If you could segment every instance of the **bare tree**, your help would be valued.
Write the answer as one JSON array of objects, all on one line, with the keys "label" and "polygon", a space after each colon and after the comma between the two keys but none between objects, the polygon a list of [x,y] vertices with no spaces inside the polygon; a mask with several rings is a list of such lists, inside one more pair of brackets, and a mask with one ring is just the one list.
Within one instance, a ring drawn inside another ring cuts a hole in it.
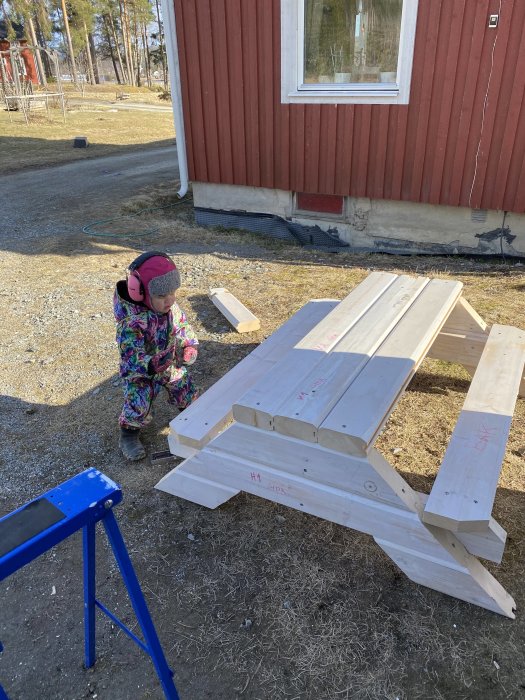
[{"label": "bare tree", "polygon": [[62,11],[64,28],[65,36],[67,43],[69,58],[73,80],[76,83],[78,83],[78,78],[71,34],[69,23],[68,15],[65,0],[61,0],[61,7]]},{"label": "bare tree", "polygon": [[164,45],[163,26],[161,21],[160,14],[159,0],[155,0],[157,20],[159,29],[158,36],[160,55],[161,63],[162,67],[163,83],[165,91],[168,89],[168,79],[166,67],[166,60],[165,56]]}]

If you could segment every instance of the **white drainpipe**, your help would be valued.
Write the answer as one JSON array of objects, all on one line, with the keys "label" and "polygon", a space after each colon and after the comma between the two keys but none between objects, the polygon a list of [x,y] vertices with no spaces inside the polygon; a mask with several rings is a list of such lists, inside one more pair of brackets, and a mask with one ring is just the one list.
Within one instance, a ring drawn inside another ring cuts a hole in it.
[{"label": "white drainpipe", "polygon": [[161,0],[162,15],[164,22],[164,36],[167,56],[175,126],[179,171],[181,187],[177,194],[182,198],[188,190],[189,182],[182,103],[182,95],[180,75],[180,65],[179,61],[174,4],[174,0]]}]

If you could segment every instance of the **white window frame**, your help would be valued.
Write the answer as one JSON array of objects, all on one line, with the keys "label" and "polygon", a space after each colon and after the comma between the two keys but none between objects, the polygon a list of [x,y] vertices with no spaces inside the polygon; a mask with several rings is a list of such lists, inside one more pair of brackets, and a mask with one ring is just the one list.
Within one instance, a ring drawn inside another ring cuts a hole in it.
[{"label": "white window frame", "polygon": [[396,84],[353,83],[337,85],[303,84],[304,42],[304,0],[281,0],[281,103],[320,103],[409,104],[409,98],[418,7],[419,0],[403,0],[398,61],[397,80]]}]

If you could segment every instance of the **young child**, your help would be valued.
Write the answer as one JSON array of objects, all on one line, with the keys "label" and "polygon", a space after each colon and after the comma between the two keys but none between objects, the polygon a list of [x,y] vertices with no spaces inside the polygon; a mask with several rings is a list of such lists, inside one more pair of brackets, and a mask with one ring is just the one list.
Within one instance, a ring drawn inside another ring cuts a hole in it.
[{"label": "young child", "polygon": [[167,390],[170,402],[183,411],[197,396],[196,387],[186,367],[196,361],[198,341],[184,313],[175,302],[175,292],[180,286],[179,271],[171,258],[162,252],[153,251],[142,254],[131,263],[127,271],[127,279],[117,283],[114,295],[114,312],[116,323],[116,338],[120,352],[120,375],[123,381],[124,405],[119,418],[120,432],[119,446],[127,460],[137,461],[145,457],[145,451],[139,439],[139,430],[150,422],[152,402],[163,387]]}]

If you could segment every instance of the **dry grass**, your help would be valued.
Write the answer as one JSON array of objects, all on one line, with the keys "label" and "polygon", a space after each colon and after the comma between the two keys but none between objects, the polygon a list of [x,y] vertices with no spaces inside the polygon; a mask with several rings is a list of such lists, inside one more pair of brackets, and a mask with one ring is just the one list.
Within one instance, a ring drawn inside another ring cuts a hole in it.
[{"label": "dry grass", "polygon": [[[79,94],[68,92],[69,99],[65,124],[60,108],[55,107],[48,112],[36,112],[27,125],[21,113],[0,111],[0,149],[2,153],[2,172],[10,172],[23,168],[52,165],[88,158],[121,153],[125,150],[143,148],[149,145],[166,145],[173,142],[175,137],[172,112],[165,112],[121,110],[116,111],[109,102],[106,106],[99,106],[86,100],[81,104],[73,104],[72,99],[81,99]],[[157,93],[142,91],[132,100],[159,104]],[[80,135],[87,136],[89,144],[87,149],[73,148],[73,138]],[[115,87],[110,92],[90,93],[88,98],[108,100],[115,97]]]}]

